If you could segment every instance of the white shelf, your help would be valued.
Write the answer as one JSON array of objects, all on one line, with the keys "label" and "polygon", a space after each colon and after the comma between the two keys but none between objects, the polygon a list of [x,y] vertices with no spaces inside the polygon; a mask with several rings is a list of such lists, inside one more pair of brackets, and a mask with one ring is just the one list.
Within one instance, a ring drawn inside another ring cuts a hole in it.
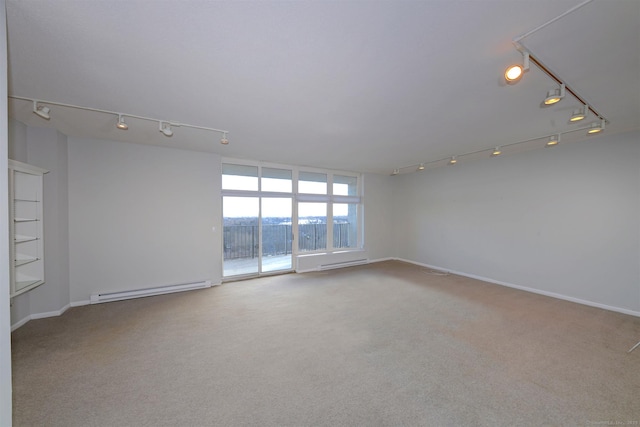
[{"label": "white shelf", "polygon": [[23,243],[38,240],[38,237],[34,236],[20,235],[15,235],[14,238],[14,243],[18,244],[19,243]]},{"label": "white shelf", "polygon": [[18,255],[17,254],[14,264],[17,267],[23,265],[29,264],[29,263],[38,261],[41,259],[39,258],[30,256]]},{"label": "white shelf", "polygon": [[43,176],[47,171],[40,168],[11,160],[9,160],[9,202],[10,248],[10,255],[12,260],[11,269],[10,296],[14,297],[30,290],[44,283],[44,242],[42,193],[43,189]]}]

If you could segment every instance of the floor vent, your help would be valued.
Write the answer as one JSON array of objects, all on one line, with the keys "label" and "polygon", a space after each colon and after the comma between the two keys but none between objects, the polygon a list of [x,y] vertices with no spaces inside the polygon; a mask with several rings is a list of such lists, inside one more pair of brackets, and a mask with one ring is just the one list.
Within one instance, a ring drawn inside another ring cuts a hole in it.
[{"label": "floor vent", "polygon": [[165,286],[143,289],[106,293],[97,293],[91,295],[91,304],[95,304],[123,300],[152,296],[185,291],[199,289],[207,288],[211,287],[211,281],[205,281],[201,282]]},{"label": "floor vent", "polygon": [[365,259],[361,259],[359,260],[354,260],[350,261],[333,263],[320,265],[318,269],[320,271],[328,270],[333,269],[353,266],[367,264],[369,260]]}]

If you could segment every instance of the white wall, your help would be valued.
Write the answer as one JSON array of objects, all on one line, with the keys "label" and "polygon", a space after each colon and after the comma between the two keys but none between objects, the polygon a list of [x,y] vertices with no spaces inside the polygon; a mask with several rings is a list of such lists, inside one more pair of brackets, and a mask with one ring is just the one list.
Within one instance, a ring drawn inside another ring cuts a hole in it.
[{"label": "white wall", "polygon": [[69,138],[68,145],[70,280],[70,293],[72,304],[89,300],[92,293],[135,289],[208,280],[218,284],[221,279],[221,232],[211,230],[221,224],[220,194],[221,180],[220,157],[214,154],[100,140]]},{"label": "white wall", "polygon": [[8,146],[9,159],[11,159],[25,163],[27,163],[27,125],[12,119],[9,119],[8,126],[8,133],[9,137]]},{"label": "white wall", "polygon": [[[0,256],[0,426],[12,426],[12,391],[11,368],[11,352],[9,282],[9,257],[8,214],[7,203],[1,203],[0,208]],[[6,38],[6,21],[5,0],[0,0],[0,99],[7,99],[7,61]],[[8,118],[7,103],[3,101],[0,105],[0,170],[7,171],[8,147]],[[3,172],[0,176],[0,200],[8,200],[8,174]]]},{"label": "white wall", "polygon": [[394,183],[394,178],[386,175],[370,174],[363,174],[364,231],[364,245],[370,260],[377,260],[396,257],[396,249],[393,238],[395,230],[394,206],[392,196],[392,186]]},{"label": "white wall", "polygon": [[393,190],[396,209],[398,256],[405,259],[506,283],[627,311],[640,312],[640,133],[609,136],[604,135],[582,142],[501,157],[475,161],[397,177]]},{"label": "white wall", "polygon": [[43,203],[44,213],[44,227],[45,283],[28,293],[30,301],[30,314],[41,313],[50,313],[54,314],[70,304],[69,293],[69,264],[67,157],[67,137],[57,131],[50,129],[27,127],[27,163],[49,170],[44,177]]}]

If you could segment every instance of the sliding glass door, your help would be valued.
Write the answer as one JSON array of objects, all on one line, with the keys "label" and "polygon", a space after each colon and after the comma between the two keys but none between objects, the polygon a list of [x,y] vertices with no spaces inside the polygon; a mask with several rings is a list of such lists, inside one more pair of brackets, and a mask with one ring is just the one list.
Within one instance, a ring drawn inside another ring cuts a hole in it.
[{"label": "sliding glass door", "polygon": [[225,277],[275,272],[282,270],[290,270],[292,266],[292,200],[289,196],[285,198],[269,197],[247,197],[223,196],[223,203],[224,240],[223,273]]},{"label": "sliding glass door", "polygon": [[223,273],[225,277],[231,276],[257,274],[259,270],[259,197],[236,197],[224,196],[223,201],[223,225],[224,233],[223,242],[224,246],[223,263]]},{"label": "sliding glass door", "polygon": [[222,184],[223,196],[223,216],[224,236],[223,277],[255,275],[283,271],[292,270],[293,235],[292,224],[293,203],[292,190],[292,170],[284,169],[231,164],[223,164]]}]

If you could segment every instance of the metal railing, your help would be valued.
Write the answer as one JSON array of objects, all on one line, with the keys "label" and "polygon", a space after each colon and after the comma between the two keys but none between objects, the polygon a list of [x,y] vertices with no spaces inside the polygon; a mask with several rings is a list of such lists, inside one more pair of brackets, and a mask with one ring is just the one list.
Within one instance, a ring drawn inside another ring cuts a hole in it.
[{"label": "metal railing", "polygon": [[[223,227],[224,251],[224,259],[255,258],[259,256],[259,233],[257,225],[231,225]],[[292,226],[284,224],[272,225],[264,223],[262,227],[263,241],[263,256],[270,256],[292,254]],[[327,243],[327,224],[298,224],[298,251],[305,252],[326,249]],[[333,228],[333,248],[350,248],[350,223],[334,223]]]}]

